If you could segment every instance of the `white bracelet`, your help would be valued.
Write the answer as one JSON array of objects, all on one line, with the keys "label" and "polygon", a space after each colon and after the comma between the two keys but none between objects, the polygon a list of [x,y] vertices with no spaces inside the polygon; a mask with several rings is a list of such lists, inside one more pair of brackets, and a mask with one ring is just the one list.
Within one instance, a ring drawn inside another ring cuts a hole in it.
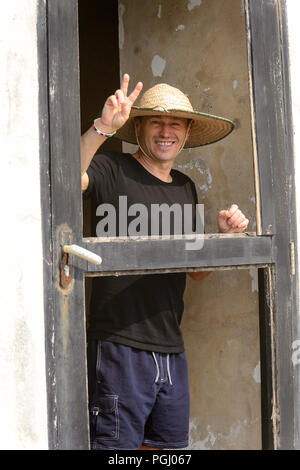
[{"label": "white bracelet", "polygon": [[112,132],[114,133],[108,134],[103,132],[99,130],[96,126],[96,119],[95,119],[93,124],[93,128],[97,133],[98,134],[103,136],[109,138],[115,135],[116,133],[116,131]]}]

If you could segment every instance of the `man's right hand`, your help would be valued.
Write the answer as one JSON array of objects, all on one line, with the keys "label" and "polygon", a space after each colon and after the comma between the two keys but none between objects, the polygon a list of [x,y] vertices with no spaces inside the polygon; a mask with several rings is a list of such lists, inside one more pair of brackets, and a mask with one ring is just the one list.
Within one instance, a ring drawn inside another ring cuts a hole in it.
[{"label": "man's right hand", "polygon": [[[122,81],[121,89],[116,91],[114,95],[110,96],[106,101],[102,111],[102,117],[96,120],[96,128],[106,134],[111,134],[116,131],[125,124],[129,117],[132,105],[134,104],[143,87],[142,83],[138,82],[135,88],[131,94],[127,96],[129,80],[129,75],[125,74]],[[97,134],[92,125],[81,137],[81,164],[82,186],[82,191],[86,190],[89,183],[89,179],[86,172],[94,155],[98,149],[104,142],[107,138],[105,136]]]},{"label": "man's right hand", "polygon": [[113,133],[122,127],[128,119],[130,114],[131,108],[139,95],[143,87],[143,83],[138,82],[135,88],[131,94],[127,96],[129,82],[130,78],[128,74],[124,74],[121,88],[108,98],[105,103],[102,112],[102,116],[96,122],[97,127],[103,132],[108,133]]}]

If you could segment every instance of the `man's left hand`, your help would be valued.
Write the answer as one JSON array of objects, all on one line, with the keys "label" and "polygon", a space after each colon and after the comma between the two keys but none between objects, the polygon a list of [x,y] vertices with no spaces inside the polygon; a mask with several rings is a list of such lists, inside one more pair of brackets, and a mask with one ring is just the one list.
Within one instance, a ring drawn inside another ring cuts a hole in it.
[{"label": "man's left hand", "polygon": [[220,211],[218,215],[218,222],[219,232],[224,233],[241,233],[248,227],[249,221],[241,211],[235,203],[229,209]]}]

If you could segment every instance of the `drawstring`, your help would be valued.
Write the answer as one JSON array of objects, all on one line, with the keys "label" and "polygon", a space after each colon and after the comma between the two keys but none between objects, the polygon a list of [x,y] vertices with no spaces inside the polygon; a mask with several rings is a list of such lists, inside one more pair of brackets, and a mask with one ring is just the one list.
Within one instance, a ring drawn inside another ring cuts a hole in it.
[{"label": "drawstring", "polygon": [[155,380],[155,382],[156,384],[159,378],[159,374],[160,374],[158,363],[154,352],[152,352],[152,356],[153,355],[157,370],[157,374]]},{"label": "drawstring", "polygon": [[[156,365],[157,373],[155,380],[155,383],[157,383],[159,379],[160,373],[158,362],[156,356],[154,352],[152,352],[153,357]],[[167,372],[170,385],[173,385],[171,377],[170,369],[169,358],[169,354],[167,354]]]},{"label": "drawstring", "polygon": [[170,370],[169,359],[169,354],[167,354],[167,369],[169,381],[170,385],[174,385],[172,383]]}]

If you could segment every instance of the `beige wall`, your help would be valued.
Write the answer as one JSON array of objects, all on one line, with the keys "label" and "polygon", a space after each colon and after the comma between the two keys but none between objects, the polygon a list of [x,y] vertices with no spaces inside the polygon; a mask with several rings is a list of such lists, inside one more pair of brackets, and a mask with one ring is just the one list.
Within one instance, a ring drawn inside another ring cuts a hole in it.
[{"label": "beige wall", "polygon": [[[129,73],[132,79],[132,85],[139,80],[143,81],[145,89],[159,82],[165,82],[179,88],[188,95],[196,109],[227,117],[235,121],[237,125],[236,131],[221,142],[206,147],[183,151],[178,158],[176,167],[190,176],[195,182],[200,202],[204,202],[206,232],[217,232],[216,216],[219,210],[236,202],[250,219],[249,231],[255,231],[256,227],[249,102],[246,43],[243,4],[241,0],[128,0],[121,0],[119,6],[120,74]],[[191,421],[190,432],[192,449],[257,449],[261,448],[260,409],[260,375],[259,350],[257,273],[254,269],[215,272],[202,282],[189,281],[186,289],[183,328],[190,369],[191,397]],[[131,150],[132,146],[124,144],[124,150]]]}]

